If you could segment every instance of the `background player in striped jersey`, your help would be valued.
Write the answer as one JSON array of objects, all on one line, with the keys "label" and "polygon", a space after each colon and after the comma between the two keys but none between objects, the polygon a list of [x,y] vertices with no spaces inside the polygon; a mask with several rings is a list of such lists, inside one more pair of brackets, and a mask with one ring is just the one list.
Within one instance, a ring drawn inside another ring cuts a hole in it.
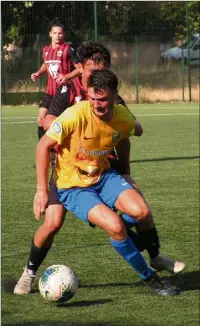
[{"label": "background player in striped jersey", "polygon": [[44,119],[46,115],[51,101],[56,92],[56,88],[67,80],[78,75],[79,71],[77,68],[78,59],[73,48],[71,48],[68,44],[64,43],[64,26],[60,24],[53,24],[49,32],[49,35],[51,39],[51,44],[43,47],[42,51],[42,55],[43,63],[39,70],[31,75],[31,79],[35,82],[43,73],[47,73],[47,82],[44,96],[43,96],[39,105],[39,111],[37,119],[38,129],[38,137],[39,139],[43,136],[44,132],[43,125]]},{"label": "background player in striped jersey", "polygon": [[[110,66],[111,60],[109,51],[101,44],[96,42],[85,42],[78,48],[77,53],[79,57],[79,68],[82,75],[74,78],[68,81],[63,85],[58,88],[49,108],[48,113],[45,119],[44,124],[45,129],[48,129],[52,121],[63,112],[66,108],[71,106],[77,102],[88,98],[87,89],[87,81],[89,76],[94,69],[102,69]],[[29,258],[25,269],[15,288],[14,293],[19,294],[31,293],[32,283],[36,274],[37,270],[45,258],[53,242],[55,234],[59,231],[63,224],[66,211],[59,201],[56,192],[55,186],[51,179],[50,183],[48,207],[46,210],[43,224],[40,226],[34,235],[31,247]],[[150,263],[159,269],[164,269],[176,273],[184,269],[184,264],[163,258],[159,254],[159,238],[153,220],[151,212],[147,221],[137,226],[138,236],[131,229],[129,235],[133,240],[140,250],[146,249],[150,256]],[[130,141],[122,142],[122,146],[118,145],[118,154],[120,157],[120,161],[112,160],[111,165],[121,174],[126,176],[132,184],[136,187],[135,183],[130,176],[130,165],[129,161]],[[137,128],[137,132],[136,136],[140,136],[143,133],[141,125],[136,120]],[[121,98],[117,96],[116,103],[125,104]]]}]

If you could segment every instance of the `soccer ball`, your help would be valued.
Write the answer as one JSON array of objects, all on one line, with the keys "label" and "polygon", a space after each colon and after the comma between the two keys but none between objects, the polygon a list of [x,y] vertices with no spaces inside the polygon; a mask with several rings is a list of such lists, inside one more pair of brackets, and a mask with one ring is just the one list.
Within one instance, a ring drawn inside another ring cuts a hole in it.
[{"label": "soccer ball", "polygon": [[67,301],[74,296],[77,291],[78,287],[78,281],[76,277],[71,268],[64,265],[53,265],[44,270],[39,280],[39,290],[42,296],[49,301],[54,301],[63,302]]}]

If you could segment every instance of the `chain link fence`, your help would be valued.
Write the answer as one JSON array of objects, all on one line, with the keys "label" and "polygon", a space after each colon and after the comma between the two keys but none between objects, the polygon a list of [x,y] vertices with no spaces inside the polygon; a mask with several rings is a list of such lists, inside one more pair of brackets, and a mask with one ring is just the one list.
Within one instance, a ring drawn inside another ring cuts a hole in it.
[{"label": "chain link fence", "polygon": [[38,1],[26,2],[22,1],[14,2],[1,1],[2,21],[2,99],[4,104],[12,104],[38,102],[45,85],[45,77],[34,84],[30,79],[31,73],[37,71],[41,64],[41,48],[50,42],[48,35],[49,28],[52,23],[59,22],[65,25],[66,31],[66,42],[76,47],[85,40],[99,40],[110,50],[112,59],[112,68],[118,75],[120,82],[120,93],[127,102],[140,103],[179,101],[199,101],[199,95],[200,34],[200,2],[149,2],[127,1],[70,1],[52,2]]}]

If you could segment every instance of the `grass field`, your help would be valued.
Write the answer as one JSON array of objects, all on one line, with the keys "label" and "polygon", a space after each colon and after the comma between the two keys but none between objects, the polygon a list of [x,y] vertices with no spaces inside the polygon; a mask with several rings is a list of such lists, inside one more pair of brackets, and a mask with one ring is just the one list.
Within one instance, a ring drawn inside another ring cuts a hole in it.
[{"label": "grass field", "polygon": [[101,231],[91,229],[68,213],[64,226],[57,236],[52,249],[38,272],[38,279],[42,270],[52,264],[61,263],[71,266],[79,280],[78,294],[65,305],[61,306],[47,302],[39,294],[36,281],[34,293],[27,296],[16,296],[11,292],[27,261],[32,236],[39,224],[33,217],[32,204],[35,188],[34,150],[37,139],[35,122],[38,108],[33,106],[3,107],[2,112],[2,273],[2,325],[16,326],[20,325],[29,326],[126,326],[199,326],[200,282],[199,267],[199,127],[198,104],[161,104],[159,105],[137,105],[129,107],[144,127],[144,135],[140,138],[132,138],[131,167],[132,173],[152,209],[159,233],[161,244],[161,253],[166,256],[178,259],[186,263],[185,271],[179,275],[169,275],[166,271],[159,274],[168,279],[182,291],[178,297],[155,297],[140,281],[138,277],[124,261],[113,251],[105,234]]}]

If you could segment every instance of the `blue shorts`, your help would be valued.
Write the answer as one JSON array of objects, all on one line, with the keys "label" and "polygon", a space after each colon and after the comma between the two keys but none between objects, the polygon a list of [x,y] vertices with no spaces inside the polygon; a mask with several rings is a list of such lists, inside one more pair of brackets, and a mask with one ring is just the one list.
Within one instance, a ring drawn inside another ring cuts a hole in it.
[{"label": "blue shorts", "polygon": [[132,189],[132,186],[120,175],[116,171],[112,169],[107,169],[101,176],[98,182],[93,185],[89,187],[75,187],[68,189],[57,189],[58,196],[60,201],[66,209],[74,214],[84,222],[88,223],[88,214],[91,209],[95,206],[99,204],[104,204],[110,208],[113,209],[116,201],[119,196],[124,190],[128,189]]}]

